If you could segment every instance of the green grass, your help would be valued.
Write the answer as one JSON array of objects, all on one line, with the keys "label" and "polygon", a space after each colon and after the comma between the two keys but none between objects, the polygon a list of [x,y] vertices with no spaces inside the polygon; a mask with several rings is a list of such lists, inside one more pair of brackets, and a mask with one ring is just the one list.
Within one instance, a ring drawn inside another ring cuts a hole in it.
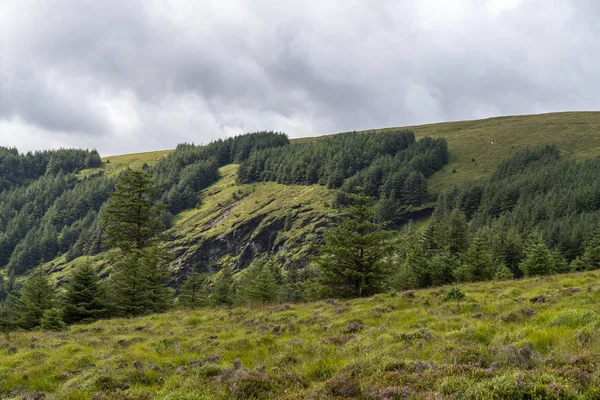
[{"label": "green grass", "polygon": [[[428,136],[445,138],[448,142],[451,162],[441,171],[435,174],[430,180],[430,187],[435,193],[453,185],[481,178],[491,173],[500,162],[515,152],[526,147],[541,144],[554,144],[560,149],[564,156],[582,160],[600,155],[600,112],[562,112],[545,114],[500,117],[478,120],[439,123],[405,127],[407,129],[414,131],[417,138]],[[380,132],[396,128],[373,129],[365,132]],[[314,140],[318,138],[295,139],[299,141]]]},{"label": "green grass", "polygon": [[[290,263],[308,256],[316,238],[315,234],[324,229],[324,222],[335,216],[335,210],[331,209],[332,192],[324,187],[316,185],[310,186],[281,185],[273,182],[235,185],[236,164],[221,168],[221,180],[203,192],[203,203],[198,209],[188,210],[178,216],[175,226],[169,233],[168,247],[178,255],[178,266],[181,261],[195,263],[199,252],[207,252],[214,243],[240,239],[238,232],[244,232],[244,242],[249,243],[271,229],[289,214],[293,217],[294,223],[290,231],[280,233],[275,239],[280,249],[279,254]],[[600,155],[600,112],[571,112],[547,114],[492,118],[483,120],[442,123],[409,127],[419,137],[429,136],[444,137],[449,141],[450,163],[430,179],[430,191],[436,192],[464,182],[475,180],[486,176],[504,159],[517,150],[539,144],[555,144],[565,156],[579,160]],[[170,151],[166,150],[154,152],[106,157],[103,169],[83,170],[82,177],[104,170],[107,174],[114,174],[126,167],[138,168],[145,163],[152,164]],[[46,268],[58,271],[59,277],[71,268],[64,260],[58,259]],[[202,267],[210,267],[235,258],[225,256],[221,252]],[[319,138],[303,138],[295,141],[315,140]],[[417,223],[425,223],[425,218]]]},{"label": "green grass", "polygon": [[600,362],[600,318],[597,305],[600,299],[600,271],[523,280],[461,285],[465,298],[459,301],[444,301],[445,287],[348,301],[332,301],[253,308],[183,310],[133,319],[115,319],[71,327],[65,332],[15,332],[9,340],[0,339],[0,398],[23,398],[34,391],[45,392],[58,399],[252,399],[322,399],[352,397],[380,399],[426,398],[499,399],[526,398],[597,398],[600,384],[600,373],[595,366]]}]

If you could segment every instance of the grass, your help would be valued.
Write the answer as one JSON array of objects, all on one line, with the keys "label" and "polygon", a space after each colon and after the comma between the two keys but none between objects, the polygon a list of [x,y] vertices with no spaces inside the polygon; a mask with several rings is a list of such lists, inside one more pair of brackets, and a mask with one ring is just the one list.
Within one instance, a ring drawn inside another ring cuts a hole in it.
[{"label": "grass", "polygon": [[[203,192],[204,203],[198,208],[186,211],[179,215],[174,228],[170,230],[168,245],[180,259],[173,265],[176,271],[180,264],[210,270],[228,260],[236,262],[250,246],[263,249],[267,246],[277,249],[282,259],[292,263],[309,255],[320,231],[324,229],[324,223],[337,215],[331,208],[332,192],[321,186],[304,186],[282,185],[272,182],[239,186],[235,184],[236,164],[221,168],[221,180]],[[430,190],[435,193],[452,186],[481,178],[492,172],[498,164],[512,153],[527,146],[550,143],[556,145],[565,156],[579,160],[600,155],[600,112],[571,112],[492,118],[483,120],[442,123],[409,127],[419,138],[426,136],[444,137],[449,141],[450,163],[430,179]],[[113,175],[128,166],[136,168],[146,163],[152,164],[169,152],[165,151],[106,157],[103,169],[87,170],[80,173],[85,176],[103,171]],[[56,260],[48,269],[69,271],[69,267],[64,260]],[[281,223],[290,214],[295,223],[289,231],[281,231]],[[203,257],[201,253],[208,253],[218,247],[214,255]],[[277,237],[271,238],[270,233],[278,231]],[[315,140],[315,138],[304,138],[297,141]],[[224,243],[231,243],[229,251]]]},{"label": "grass", "polygon": [[[491,173],[500,162],[515,152],[526,147],[542,144],[555,144],[565,156],[579,160],[600,156],[600,112],[562,112],[544,114],[500,117],[478,120],[438,123],[405,127],[407,129],[414,131],[417,138],[428,136],[445,138],[448,142],[451,162],[430,179],[430,189],[437,192],[465,182],[484,177]],[[369,130],[364,132],[382,132],[393,128]],[[319,138],[304,138],[297,141],[315,140]]]},{"label": "grass", "polygon": [[261,308],[209,309],[194,311],[179,310],[135,319],[115,319],[71,327],[65,332],[18,332],[12,334],[10,340],[0,339],[0,398],[33,398],[33,392],[43,392],[56,399],[326,399],[335,398],[402,399],[406,398],[429,399],[598,398],[600,350],[600,316],[596,305],[600,299],[600,272],[588,272],[516,281],[494,282],[458,286],[465,296],[462,300],[444,300],[447,287],[344,301],[326,301],[304,304],[277,305]]},{"label": "grass", "polygon": [[[555,144],[565,156],[579,160],[600,156],[600,112],[562,112],[544,114],[500,117],[478,120],[439,123],[405,127],[415,132],[417,138],[428,136],[445,138],[449,143],[450,163],[430,179],[430,187],[435,193],[452,186],[484,177],[491,173],[500,162],[515,152],[526,147],[541,144]],[[115,173],[125,167],[138,168],[145,163],[152,164],[172,150],[165,150],[153,152],[105,157],[104,161],[111,161],[103,166],[108,173]],[[397,128],[372,129],[364,132],[379,132]],[[297,142],[319,139],[317,138],[292,139]],[[98,172],[96,169],[83,171],[83,175]]]}]

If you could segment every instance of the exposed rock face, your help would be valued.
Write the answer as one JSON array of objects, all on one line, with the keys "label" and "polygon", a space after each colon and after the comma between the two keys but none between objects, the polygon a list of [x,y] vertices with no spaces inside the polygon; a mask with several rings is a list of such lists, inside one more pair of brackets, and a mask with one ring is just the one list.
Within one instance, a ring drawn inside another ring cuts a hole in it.
[{"label": "exposed rock face", "polygon": [[[223,234],[218,236],[200,235],[191,239],[188,243],[183,243],[178,239],[179,247],[173,250],[177,260],[173,261],[174,286],[180,286],[191,271],[216,271],[221,268],[224,258],[233,261],[236,268],[242,269],[248,267],[255,258],[264,254],[274,254],[281,250],[285,247],[289,249],[299,248],[306,244],[302,238],[291,241],[277,241],[279,233],[283,231],[286,218],[273,218],[267,214],[260,214],[242,222]],[[314,254],[314,250],[288,261],[285,266],[303,267],[308,263],[310,254]],[[329,224],[330,220],[322,217],[315,225],[317,229]],[[321,240],[321,236],[317,234],[316,239],[311,239],[316,243]],[[302,225],[309,222],[302,221]]]}]

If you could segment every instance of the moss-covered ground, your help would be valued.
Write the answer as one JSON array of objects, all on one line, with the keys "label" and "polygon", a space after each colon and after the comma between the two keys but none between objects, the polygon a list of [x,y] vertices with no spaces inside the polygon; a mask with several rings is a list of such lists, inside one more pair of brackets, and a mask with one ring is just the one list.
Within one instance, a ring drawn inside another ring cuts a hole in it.
[{"label": "moss-covered ground", "polygon": [[260,308],[180,310],[132,319],[114,319],[70,327],[64,332],[16,332],[0,340],[0,398],[31,398],[84,399],[310,399],[351,398],[380,399],[493,399],[599,398],[600,394],[600,306],[600,272],[587,272],[517,281],[493,282],[458,286],[465,296],[462,300],[447,300],[444,288],[380,295],[367,299],[323,301],[305,304],[281,304]]}]

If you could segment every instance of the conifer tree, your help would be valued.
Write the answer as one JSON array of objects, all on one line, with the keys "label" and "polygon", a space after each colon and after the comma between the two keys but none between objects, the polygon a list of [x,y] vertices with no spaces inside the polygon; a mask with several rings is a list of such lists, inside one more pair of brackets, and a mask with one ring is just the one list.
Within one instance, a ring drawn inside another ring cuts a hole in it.
[{"label": "conifer tree", "polygon": [[3,276],[4,275],[0,275],[0,303],[2,302],[8,297],[8,293],[7,282]]},{"label": "conifer tree", "polygon": [[119,247],[120,253],[113,255],[113,268],[110,279],[111,293],[116,310],[119,315],[132,316],[152,312],[165,311],[172,303],[172,291],[166,286],[171,277],[166,267],[170,256],[154,244],[164,225],[161,219],[165,209],[153,200],[157,191],[149,176],[143,171],[127,170],[116,183],[114,192],[104,214],[106,227],[107,244]]},{"label": "conifer tree", "polygon": [[171,274],[167,268],[168,263],[171,259],[170,254],[160,249],[154,245],[143,250],[144,255],[141,259],[143,266],[143,270],[146,275],[149,293],[148,295],[149,305],[149,310],[153,312],[161,312],[166,310],[172,306],[173,298],[173,290],[167,286],[171,278]]},{"label": "conifer tree", "polygon": [[60,309],[54,307],[44,311],[44,312],[42,317],[40,323],[41,328],[45,330],[59,331],[63,330],[66,326],[65,322],[63,321],[62,312]]},{"label": "conifer tree", "polygon": [[463,257],[463,265],[455,271],[455,275],[459,281],[468,282],[472,282],[492,279],[494,275],[495,265],[490,248],[484,236],[479,232],[472,241],[467,251]]},{"label": "conifer tree", "polygon": [[600,229],[591,238],[585,247],[583,256],[582,260],[587,270],[593,270],[600,269]]},{"label": "conifer tree", "polygon": [[536,231],[530,236],[529,243],[525,250],[525,259],[521,262],[520,267],[526,277],[529,277],[539,275],[546,275],[552,273],[554,261],[551,251],[547,248],[540,234]]},{"label": "conifer tree", "polygon": [[277,301],[280,294],[280,290],[270,264],[268,261],[261,259],[254,262],[245,272],[243,276],[244,281],[242,282],[240,291],[243,299],[244,300],[251,303],[269,303]]},{"label": "conifer tree", "polygon": [[196,272],[192,272],[188,277],[181,289],[181,293],[178,299],[180,306],[188,308],[199,308],[207,305],[208,301],[208,296],[206,288],[206,283],[202,276]]},{"label": "conifer tree", "polygon": [[112,262],[113,268],[110,277],[111,302],[113,303],[117,315],[126,316],[135,316],[143,314],[149,311],[151,307],[149,283],[147,277],[147,273],[142,257],[141,251],[137,251],[117,258]]},{"label": "conifer tree", "polygon": [[497,268],[494,276],[494,280],[499,281],[509,280],[514,279],[514,275],[511,271],[506,265],[502,264]]},{"label": "conifer tree", "polygon": [[459,254],[465,251],[468,246],[468,228],[465,215],[457,208],[452,211],[447,220],[443,221],[443,225],[445,238],[445,248],[453,255]]},{"label": "conifer tree", "polygon": [[46,275],[38,271],[31,276],[25,283],[21,291],[17,306],[17,310],[19,317],[19,325],[28,329],[38,326],[45,311],[53,307],[54,303],[55,289]]},{"label": "conifer tree", "polygon": [[212,293],[210,297],[211,303],[215,305],[225,305],[229,306],[233,305],[234,299],[234,273],[231,265],[225,265],[216,276],[212,285]]},{"label": "conifer tree", "polygon": [[144,248],[150,245],[164,228],[161,219],[161,215],[164,211],[164,207],[159,206],[153,199],[158,193],[149,175],[142,171],[129,169],[120,176],[115,186],[115,190],[105,212],[107,244],[111,246],[116,246],[126,253]]},{"label": "conifer tree", "polygon": [[77,267],[72,273],[69,282],[66,287],[64,315],[64,321],[70,324],[81,322],[89,322],[101,318],[107,314],[107,307],[103,299],[103,289],[99,281],[94,267],[89,263],[84,263]]},{"label": "conifer tree", "polygon": [[5,335],[8,341],[10,339],[9,333],[18,325],[16,311],[16,307],[14,299],[7,299],[0,303],[0,329]]},{"label": "conifer tree", "polygon": [[330,290],[330,295],[337,297],[364,297],[383,291],[387,283],[387,278],[392,274],[385,258],[391,253],[390,232],[384,231],[380,225],[372,222],[373,213],[369,206],[370,200],[367,196],[356,196],[355,204],[350,208],[350,215],[337,226],[324,235],[325,244],[322,248],[321,254],[316,263],[320,273],[320,279],[325,289]]}]

